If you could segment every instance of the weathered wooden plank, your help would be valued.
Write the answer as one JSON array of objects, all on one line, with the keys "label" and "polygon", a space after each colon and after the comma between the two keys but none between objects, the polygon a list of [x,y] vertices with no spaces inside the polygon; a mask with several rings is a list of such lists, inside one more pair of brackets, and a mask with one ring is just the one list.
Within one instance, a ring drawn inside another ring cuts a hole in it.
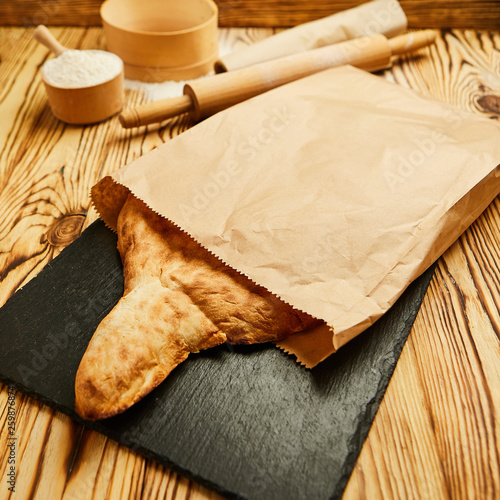
[{"label": "weathered wooden plank", "polygon": [[500,116],[500,36],[498,32],[479,32],[452,30],[443,32],[434,45],[419,53],[426,54],[425,58],[415,59],[411,55],[403,57],[400,64],[394,66],[390,72],[386,72],[386,77],[400,84],[417,90],[424,95],[497,120]]},{"label": "weathered wooden plank", "polygon": [[[292,26],[317,19],[362,4],[364,0],[316,0],[312,2],[305,2],[301,0],[216,0],[219,10],[219,26],[224,27],[241,27],[256,26],[265,27]],[[399,0],[407,15],[410,27],[490,29],[497,29],[500,18],[500,4],[495,0],[441,0],[437,1],[423,0]],[[13,2],[1,2],[0,7],[0,25],[31,26],[39,24],[78,26],[101,26],[99,11],[102,0],[51,0],[42,2],[38,0],[17,0]]]},{"label": "weathered wooden plank", "polygon": [[[479,297],[483,294],[490,295],[490,289],[482,278],[474,280],[474,273],[470,273],[466,254],[478,247],[467,243],[478,226],[489,216],[485,214],[442,258],[379,411],[350,480],[344,499],[370,498],[373,491],[381,492],[383,498],[476,498],[481,491],[481,498],[495,498],[500,490],[500,472],[498,432],[498,417],[500,412],[499,371],[500,348],[496,331],[499,324],[498,317],[490,318]],[[388,446],[399,450],[396,461],[388,450]],[[498,212],[498,199],[486,212]],[[490,298],[491,302],[498,299],[498,291]],[[387,433],[387,425],[391,425],[391,433]],[[500,276],[497,267],[495,280]],[[388,436],[394,442],[388,443]]]},{"label": "weathered wooden plank", "polygon": [[[229,27],[246,26],[265,26],[269,27],[284,26],[292,26],[327,16],[363,3],[357,0],[323,0],[312,2],[302,2],[298,0],[276,0],[271,2],[263,0],[218,0],[220,15],[220,25]],[[496,1],[479,1],[441,0],[437,1],[421,0],[400,0],[400,3],[408,18],[409,27],[492,29],[497,29],[500,16],[500,7]]]},{"label": "weathered wooden plank", "polygon": [[[500,406],[500,313],[500,201],[498,197],[481,216],[439,261],[437,269],[371,430],[346,489],[344,500],[368,498],[494,498],[500,494],[500,444],[498,439]],[[498,63],[499,34],[452,31],[444,34],[434,47],[426,49],[428,57],[419,61],[405,60],[387,73],[387,77],[429,96],[495,119],[500,118],[494,107],[480,105],[487,98],[494,103],[500,97],[500,67]],[[396,461],[393,449],[398,451]]]}]

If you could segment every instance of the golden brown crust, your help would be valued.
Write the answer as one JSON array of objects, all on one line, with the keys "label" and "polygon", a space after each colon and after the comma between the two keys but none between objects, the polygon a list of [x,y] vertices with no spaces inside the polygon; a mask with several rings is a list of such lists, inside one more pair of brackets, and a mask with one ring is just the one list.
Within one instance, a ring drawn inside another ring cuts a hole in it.
[{"label": "golden brown crust", "polygon": [[163,381],[170,372],[192,352],[215,346],[225,341],[225,337],[205,315],[189,301],[184,294],[163,288],[158,280],[152,280],[134,289],[120,300],[113,310],[103,320],[97,329],[80,364],[75,381],[75,407],[78,414],[87,419],[107,418],[123,411],[142,398]]},{"label": "golden brown crust", "polygon": [[168,374],[192,352],[212,347],[224,342],[243,344],[278,341],[317,322],[313,318],[297,311],[248,279],[225,265],[175,226],[146,207],[143,202],[130,195],[122,208],[118,220],[118,248],[123,262],[125,283],[123,297],[97,328],[78,369],[75,385],[75,409],[83,417],[89,419],[107,418],[123,411],[143,397],[166,378]]},{"label": "golden brown crust", "polygon": [[135,286],[145,272],[160,277],[161,284],[166,288],[182,290],[227,336],[228,342],[238,344],[257,343],[280,340],[293,333],[304,329],[312,323],[313,319],[308,315],[295,310],[266,290],[226,265],[167,220],[150,210],[138,199],[131,194],[120,214],[119,226],[122,230],[119,236],[119,250],[124,263],[125,283],[125,293]]}]

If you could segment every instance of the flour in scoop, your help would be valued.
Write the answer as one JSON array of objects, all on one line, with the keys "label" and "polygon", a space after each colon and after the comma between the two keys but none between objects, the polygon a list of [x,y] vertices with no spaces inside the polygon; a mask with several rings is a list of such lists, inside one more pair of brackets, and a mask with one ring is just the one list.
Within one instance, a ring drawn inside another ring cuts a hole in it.
[{"label": "flour in scoop", "polygon": [[99,50],[66,50],[62,54],[55,58],[48,60],[43,66],[42,71],[45,82],[55,87],[72,88],[76,88],[87,87],[101,84],[110,80],[120,74],[123,69],[123,62],[119,57],[111,53]]}]

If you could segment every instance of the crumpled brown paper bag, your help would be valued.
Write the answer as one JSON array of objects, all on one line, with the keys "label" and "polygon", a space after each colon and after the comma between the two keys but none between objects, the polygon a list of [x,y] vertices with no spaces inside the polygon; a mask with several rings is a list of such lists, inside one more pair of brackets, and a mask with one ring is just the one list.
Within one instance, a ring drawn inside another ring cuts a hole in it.
[{"label": "crumpled brown paper bag", "polygon": [[254,64],[324,46],[360,37],[379,33],[383,34],[389,38],[403,33],[407,27],[407,17],[397,0],[374,0],[362,4],[356,7],[342,11],[327,17],[293,27],[257,42],[241,48],[219,58],[215,65],[216,71],[221,72],[245,67]]},{"label": "crumpled brown paper bag", "polygon": [[93,201],[106,223],[114,228],[117,214],[129,189],[152,208],[175,223],[221,259],[297,308],[324,320],[327,325],[312,333],[299,334],[280,344],[308,367],[316,364],[372,324],[391,307],[408,285],[448,248],[500,192],[500,124],[422,97],[407,89],[350,66],[322,72],[271,91],[219,113],[100,181],[92,190]]}]

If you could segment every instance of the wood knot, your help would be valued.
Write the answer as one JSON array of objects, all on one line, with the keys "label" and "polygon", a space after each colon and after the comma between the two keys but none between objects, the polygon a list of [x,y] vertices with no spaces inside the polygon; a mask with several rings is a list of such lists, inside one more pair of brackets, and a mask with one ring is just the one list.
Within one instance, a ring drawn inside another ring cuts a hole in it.
[{"label": "wood knot", "polygon": [[500,96],[495,95],[491,94],[487,94],[480,97],[477,102],[482,107],[484,111],[493,113],[500,114]]},{"label": "wood knot", "polygon": [[49,228],[46,234],[46,239],[52,246],[66,246],[72,242],[80,235],[85,216],[81,214],[70,214],[56,220]]}]

